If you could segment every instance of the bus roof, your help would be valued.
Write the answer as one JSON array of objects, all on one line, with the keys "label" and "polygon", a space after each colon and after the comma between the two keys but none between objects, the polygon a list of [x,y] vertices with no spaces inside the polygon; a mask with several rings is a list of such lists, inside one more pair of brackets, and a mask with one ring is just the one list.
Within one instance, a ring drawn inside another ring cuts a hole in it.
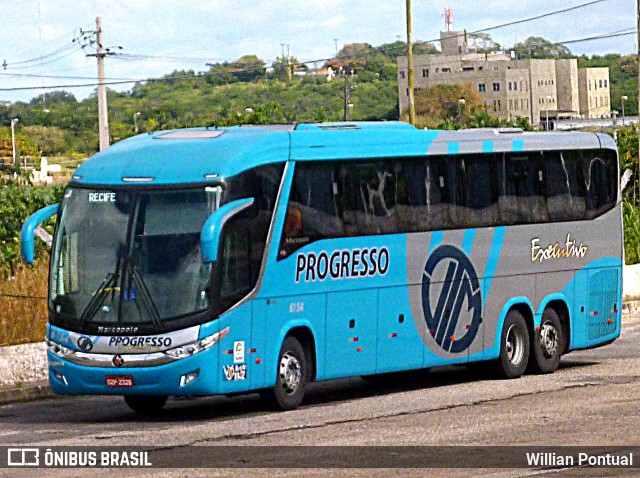
[{"label": "bus roof", "polygon": [[75,171],[71,183],[75,185],[112,185],[139,184],[158,185],[200,183],[234,175],[244,170],[264,164],[294,160],[351,159],[415,156],[427,155],[579,149],[616,148],[614,140],[609,135],[588,133],[531,133],[514,130],[485,129],[449,131],[419,130],[404,122],[344,122],[289,125],[260,125],[213,128],[197,128],[157,132],[126,139],[93,156]]}]

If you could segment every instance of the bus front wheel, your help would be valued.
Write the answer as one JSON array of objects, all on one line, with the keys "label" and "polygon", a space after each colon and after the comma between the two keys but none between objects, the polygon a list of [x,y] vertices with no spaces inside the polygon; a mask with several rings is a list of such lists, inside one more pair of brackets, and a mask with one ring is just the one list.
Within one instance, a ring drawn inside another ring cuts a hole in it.
[{"label": "bus front wheel", "polygon": [[534,373],[552,373],[558,368],[562,352],[564,349],[564,338],[561,323],[558,314],[554,309],[549,307],[544,310],[542,317],[540,328],[535,333],[532,342],[532,352],[529,361],[529,370]]},{"label": "bus front wheel", "polygon": [[278,360],[275,386],[262,394],[269,404],[280,410],[291,410],[297,408],[301,403],[304,397],[304,389],[307,382],[308,374],[308,369],[304,350],[298,339],[292,336],[288,336],[284,341],[281,348]]},{"label": "bus front wheel", "polygon": [[132,395],[123,397],[127,405],[133,410],[141,414],[150,415],[159,412],[164,406],[167,400],[167,396],[140,396]]},{"label": "bus front wheel", "polygon": [[519,311],[515,310],[510,310],[505,319],[501,335],[501,344],[499,357],[495,364],[495,369],[498,375],[504,378],[517,378],[523,375],[527,366],[530,352],[530,346],[529,335],[525,319]]}]

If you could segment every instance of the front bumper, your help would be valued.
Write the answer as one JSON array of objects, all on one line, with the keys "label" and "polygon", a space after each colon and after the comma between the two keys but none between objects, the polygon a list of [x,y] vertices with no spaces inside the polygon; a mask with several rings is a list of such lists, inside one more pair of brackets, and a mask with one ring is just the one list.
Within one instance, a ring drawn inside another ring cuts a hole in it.
[{"label": "front bumper", "polygon": [[[48,351],[49,373],[49,382],[54,393],[68,395],[160,395],[173,396],[210,395],[219,393],[219,384],[221,377],[219,373],[217,347],[213,347],[199,353],[167,364],[154,366],[121,368],[86,366],[73,363]],[[107,377],[133,377],[133,387],[115,387],[107,385]],[[197,372],[198,376],[185,385],[183,377]]]}]

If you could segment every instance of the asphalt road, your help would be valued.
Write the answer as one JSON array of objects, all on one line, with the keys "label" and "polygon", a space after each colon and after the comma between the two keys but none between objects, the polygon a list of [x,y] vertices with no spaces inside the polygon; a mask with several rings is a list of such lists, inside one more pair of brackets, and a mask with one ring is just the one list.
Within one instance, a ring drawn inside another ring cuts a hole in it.
[{"label": "asphalt road", "polygon": [[[624,318],[622,337],[612,345],[594,350],[575,352],[563,357],[560,369],[552,375],[528,375],[516,380],[495,380],[482,371],[460,367],[448,367],[401,375],[394,380],[376,383],[358,378],[313,384],[301,409],[285,413],[267,411],[256,395],[170,401],[161,416],[150,419],[137,416],[117,397],[61,398],[0,406],[0,446],[104,446],[161,445],[178,453],[188,454],[192,446],[235,445],[559,445],[593,446],[598,445],[640,446],[640,315]],[[140,469],[123,471],[121,476],[336,476],[427,476],[425,470],[397,469],[332,470],[314,469],[263,469],[215,470],[207,469],[175,470]],[[429,471],[429,476],[536,476],[540,474],[559,476],[640,476],[640,469],[583,469],[544,471],[528,469],[438,469]],[[88,470],[0,470],[0,476],[86,476]]]}]

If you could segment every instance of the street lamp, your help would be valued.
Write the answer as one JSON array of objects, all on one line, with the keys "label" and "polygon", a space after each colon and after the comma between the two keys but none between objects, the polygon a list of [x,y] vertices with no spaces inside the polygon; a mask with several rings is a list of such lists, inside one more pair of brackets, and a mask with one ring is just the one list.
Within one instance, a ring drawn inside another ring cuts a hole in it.
[{"label": "street lamp", "polygon": [[15,168],[16,162],[16,154],[15,133],[15,124],[19,121],[18,118],[14,118],[11,122],[11,128],[12,142],[13,162]]},{"label": "street lamp", "polygon": [[621,95],[622,117],[622,127],[626,126],[625,125],[624,123],[625,121],[625,102],[628,98],[628,96],[624,95],[622,97]]},{"label": "street lamp", "polygon": [[458,101],[458,117],[460,122],[462,118],[462,109],[464,106],[466,102],[467,101],[463,98],[460,98]]},{"label": "street lamp", "polygon": [[137,117],[140,116],[141,113],[140,112],[136,112],[134,115],[134,130],[135,134],[138,134],[138,130]]}]

